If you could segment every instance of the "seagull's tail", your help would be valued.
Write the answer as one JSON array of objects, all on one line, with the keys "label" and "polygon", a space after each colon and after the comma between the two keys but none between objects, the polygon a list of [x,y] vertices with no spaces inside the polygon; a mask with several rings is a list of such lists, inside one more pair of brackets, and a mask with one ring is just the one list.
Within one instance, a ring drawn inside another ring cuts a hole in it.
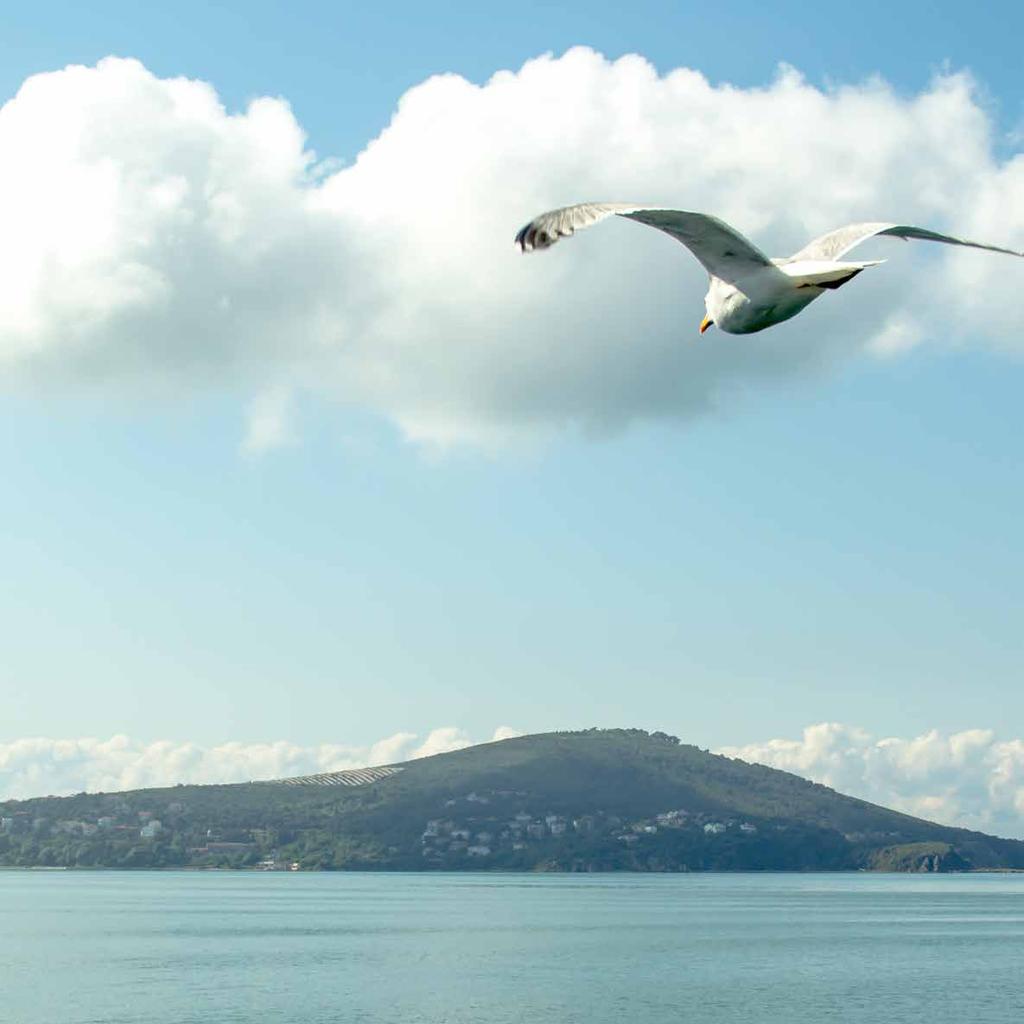
[{"label": "seagull's tail", "polygon": [[780,269],[788,276],[794,279],[796,287],[815,287],[827,289],[836,289],[851,280],[865,269],[881,264],[884,260],[854,262],[846,261],[826,261],[803,260],[781,265]]}]

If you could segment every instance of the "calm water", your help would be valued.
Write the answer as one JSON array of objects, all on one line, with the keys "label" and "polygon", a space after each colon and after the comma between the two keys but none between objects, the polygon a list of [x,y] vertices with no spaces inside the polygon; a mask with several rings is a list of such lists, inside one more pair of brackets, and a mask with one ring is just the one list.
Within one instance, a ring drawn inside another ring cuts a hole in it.
[{"label": "calm water", "polygon": [[583,876],[0,872],[0,1019],[11,1024],[186,1024],[364,1022],[379,1024],[506,1022],[757,1022],[815,1024],[827,1021],[1005,1023],[1024,1021],[1024,876],[731,875]]}]

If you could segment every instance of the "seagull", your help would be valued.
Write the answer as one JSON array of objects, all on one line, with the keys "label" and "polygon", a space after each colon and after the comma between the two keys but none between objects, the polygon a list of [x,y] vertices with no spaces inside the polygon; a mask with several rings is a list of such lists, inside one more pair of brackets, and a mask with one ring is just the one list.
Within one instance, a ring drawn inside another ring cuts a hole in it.
[{"label": "seagull", "polygon": [[827,290],[836,290],[865,270],[885,261],[845,261],[840,258],[860,243],[874,236],[893,236],[904,239],[918,239],[982,249],[1024,258],[1023,252],[965,240],[912,226],[880,222],[855,223],[837,229],[814,239],[789,258],[769,258],[731,226],[708,214],[622,203],[583,203],[545,212],[527,223],[514,238],[523,253],[550,247],[560,239],[615,215],[657,228],[684,244],[708,272],[710,283],[705,299],[706,314],[699,328],[701,335],[712,325],[730,334],[752,334],[792,318]]}]

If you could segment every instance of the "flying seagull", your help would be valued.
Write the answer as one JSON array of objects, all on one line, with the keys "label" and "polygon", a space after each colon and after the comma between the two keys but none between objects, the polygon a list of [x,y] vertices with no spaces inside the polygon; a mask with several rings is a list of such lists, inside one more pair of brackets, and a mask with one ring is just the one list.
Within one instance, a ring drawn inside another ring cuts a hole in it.
[{"label": "flying seagull", "polygon": [[965,240],[908,225],[869,222],[847,225],[816,238],[791,257],[770,259],[737,231],[713,215],[620,203],[583,203],[540,214],[518,232],[515,240],[523,252],[548,248],[559,240],[616,214],[659,229],[684,244],[708,272],[710,283],[705,299],[706,314],[699,328],[702,335],[711,324],[730,334],[751,334],[792,318],[825,291],[837,289],[863,271],[884,261],[845,261],[840,258],[864,240],[877,235],[942,242],[1023,257],[1023,252]]}]

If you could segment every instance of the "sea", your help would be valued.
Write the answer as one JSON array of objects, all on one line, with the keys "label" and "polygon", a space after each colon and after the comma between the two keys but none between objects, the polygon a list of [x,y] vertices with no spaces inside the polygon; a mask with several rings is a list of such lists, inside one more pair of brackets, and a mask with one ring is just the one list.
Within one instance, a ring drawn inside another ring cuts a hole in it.
[{"label": "sea", "polygon": [[1024,1021],[1024,875],[738,874],[634,875],[0,871],[0,1019],[7,1024],[390,1024],[662,1024],[684,1022],[803,1024],[830,1022],[993,1024]]}]

